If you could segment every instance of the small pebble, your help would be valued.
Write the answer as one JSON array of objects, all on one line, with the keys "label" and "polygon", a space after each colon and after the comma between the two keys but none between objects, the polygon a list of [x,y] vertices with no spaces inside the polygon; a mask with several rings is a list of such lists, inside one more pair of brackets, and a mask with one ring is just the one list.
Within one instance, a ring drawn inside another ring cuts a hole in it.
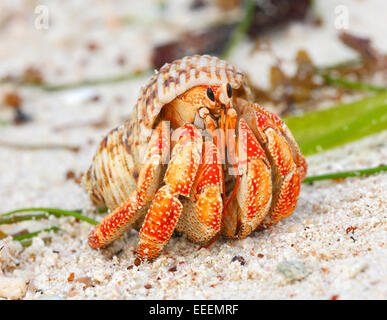
[{"label": "small pebble", "polygon": [[239,256],[234,256],[231,261],[231,262],[240,261],[238,262],[242,265],[245,265],[246,263],[245,259],[241,256],[237,255]]},{"label": "small pebble", "polygon": [[293,281],[300,280],[306,277],[309,273],[309,272],[304,265],[304,264],[299,261],[294,260],[292,261],[283,261],[278,264],[276,270],[276,272],[281,274],[283,276],[288,280]]}]

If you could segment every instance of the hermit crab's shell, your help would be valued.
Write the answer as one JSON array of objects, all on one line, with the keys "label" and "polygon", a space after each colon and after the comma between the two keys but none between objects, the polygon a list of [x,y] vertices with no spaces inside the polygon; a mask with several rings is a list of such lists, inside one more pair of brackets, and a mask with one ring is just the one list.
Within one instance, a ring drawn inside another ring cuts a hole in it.
[{"label": "hermit crab's shell", "polygon": [[152,128],[155,121],[163,106],[171,101],[181,94],[193,87],[199,85],[221,85],[228,82],[234,90],[243,87],[244,75],[239,70],[225,61],[213,56],[205,55],[195,55],[189,56],[165,65],[156,73],[142,89],[137,104],[137,118],[148,128]]}]

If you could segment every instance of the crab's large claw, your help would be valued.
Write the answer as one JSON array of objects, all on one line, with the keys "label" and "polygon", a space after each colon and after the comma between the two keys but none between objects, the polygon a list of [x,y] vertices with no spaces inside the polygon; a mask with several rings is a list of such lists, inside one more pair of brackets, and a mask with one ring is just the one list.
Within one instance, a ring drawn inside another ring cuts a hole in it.
[{"label": "crab's large claw", "polygon": [[296,164],[300,180],[302,181],[305,179],[307,171],[307,164],[305,159],[301,152],[301,151],[290,130],[287,126],[284,121],[280,119],[277,115],[267,110],[261,108],[255,105],[255,109],[261,114],[265,115],[280,131],[286,140],[290,148],[295,164]]},{"label": "crab's large claw", "polygon": [[174,230],[182,212],[183,206],[178,198],[180,196],[188,197],[190,193],[197,171],[200,162],[202,149],[202,138],[199,131],[192,125],[186,123],[181,129],[177,142],[173,149],[171,160],[166,171],[164,179],[165,185],[157,192],[145,218],[143,225],[140,231],[140,240],[138,250],[138,257],[142,260],[146,260],[150,261],[157,256],[168,241]]},{"label": "crab's large claw", "polygon": [[218,234],[221,228],[222,216],[223,208],[222,193],[223,175],[220,154],[218,149],[213,143],[208,141],[204,144],[203,159],[199,167],[196,179],[192,189],[192,199],[188,200],[184,203],[185,213],[181,218],[178,225],[177,230],[186,233],[188,238],[193,241],[199,243],[206,244]]},{"label": "crab's large claw", "polygon": [[169,154],[169,127],[162,121],[157,127],[152,135],[148,145],[144,161],[144,165],[141,170],[139,176],[136,189],[129,198],[102,220],[99,225],[95,227],[89,235],[89,243],[92,248],[96,248],[105,247],[125,232],[130,226],[134,224],[139,217],[141,208],[152,199],[159,185],[162,164]]},{"label": "crab's large claw", "polygon": [[237,186],[236,195],[231,202],[226,214],[224,221],[223,236],[231,238],[243,238],[247,236],[256,229],[265,217],[269,210],[272,194],[272,186],[270,165],[262,148],[251,130],[245,121],[242,118],[239,122],[238,135],[238,148],[239,152],[238,159],[239,163],[238,168],[241,175],[238,188]]},{"label": "crab's large claw", "polygon": [[307,168],[306,163],[295,141],[290,132],[282,121],[272,113],[255,106],[256,111],[246,118],[251,128],[257,137],[258,140],[265,150],[272,167],[273,185],[273,195],[272,204],[269,213],[262,222],[262,226],[269,226],[275,224],[292,213],[295,208],[300,190],[300,182],[305,177]]}]

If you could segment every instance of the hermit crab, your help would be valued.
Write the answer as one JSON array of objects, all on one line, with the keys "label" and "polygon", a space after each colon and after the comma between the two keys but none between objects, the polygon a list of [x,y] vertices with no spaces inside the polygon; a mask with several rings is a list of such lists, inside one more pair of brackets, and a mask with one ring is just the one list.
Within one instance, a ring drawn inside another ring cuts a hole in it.
[{"label": "hermit crab", "polygon": [[89,243],[92,248],[105,247],[120,236],[130,227],[138,227],[139,233],[138,259],[150,261],[158,256],[174,232],[185,233],[190,240],[208,246],[220,236],[239,239],[246,237],[255,230],[275,224],[293,212],[297,202],[301,182],[306,176],[307,164],[291,132],[280,118],[251,101],[251,93],[243,73],[219,58],[206,55],[195,55],[183,58],[163,66],[142,89],[130,120],[108,133],[99,144],[91,166],[83,178],[83,183],[94,203],[109,208],[110,212],[89,235]]}]

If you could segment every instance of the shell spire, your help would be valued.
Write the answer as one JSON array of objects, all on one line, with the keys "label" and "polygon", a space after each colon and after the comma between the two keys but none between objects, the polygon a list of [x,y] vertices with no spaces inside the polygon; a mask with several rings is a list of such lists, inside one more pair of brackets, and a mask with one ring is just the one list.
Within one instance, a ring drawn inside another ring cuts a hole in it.
[{"label": "shell spire", "polygon": [[136,109],[138,119],[143,119],[145,126],[151,128],[162,107],[192,87],[199,85],[221,85],[224,83],[229,83],[233,89],[237,89],[242,86],[244,79],[243,73],[233,66],[225,61],[213,56],[205,55],[195,55],[182,58],[171,63],[164,64],[159,71],[155,73],[143,88],[137,102]]}]

